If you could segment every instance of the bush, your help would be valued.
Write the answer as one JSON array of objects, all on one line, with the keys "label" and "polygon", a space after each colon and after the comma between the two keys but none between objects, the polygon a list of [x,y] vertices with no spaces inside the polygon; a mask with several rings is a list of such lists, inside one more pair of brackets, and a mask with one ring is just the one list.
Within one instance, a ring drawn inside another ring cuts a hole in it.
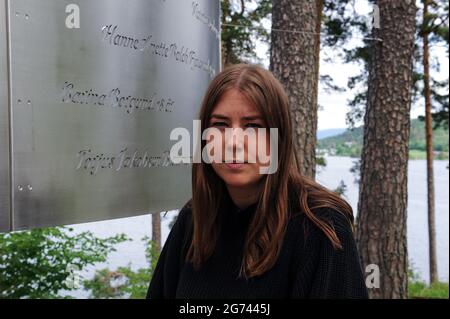
[{"label": "bush", "polygon": [[70,291],[78,289],[77,284],[73,282],[73,271],[82,269],[89,265],[105,261],[109,253],[115,250],[114,245],[127,240],[126,236],[122,234],[104,239],[97,238],[90,232],[84,232],[76,235],[72,234],[73,229],[62,227],[56,228],[47,228],[0,234],[0,298],[70,298],[57,294],[62,290]]},{"label": "bush", "polygon": [[146,247],[145,251],[148,267],[132,270],[130,264],[126,267],[120,267],[116,270],[103,269],[97,271],[93,279],[84,281],[84,286],[86,290],[90,290],[90,298],[97,298],[107,299],[116,298],[121,298],[142,299],[146,297],[147,290],[159,256],[159,252],[156,248],[155,244],[147,236],[142,239],[145,243]]}]

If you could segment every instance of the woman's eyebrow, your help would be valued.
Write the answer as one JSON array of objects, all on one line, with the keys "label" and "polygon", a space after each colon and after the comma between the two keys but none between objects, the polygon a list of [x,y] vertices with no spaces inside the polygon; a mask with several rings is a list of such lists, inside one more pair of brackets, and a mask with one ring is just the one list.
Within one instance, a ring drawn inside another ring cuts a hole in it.
[{"label": "woman's eyebrow", "polygon": [[[258,115],[252,115],[250,116],[245,116],[240,118],[244,120],[249,120],[262,119],[262,117]],[[222,119],[229,120],[229,117],[226,116],[221,114],[213,114],[212,113],[211,118],[217,118]]]},{"label": "woman's eyebrow", "polygon": [[230,119],[226,116],[221,114],[213,114],[212,113],[211,118],[216,118],[228,120]]},{"label": "woman's eyebrow", "polygon": [[241,118],[241,119],[248,120],[253,120],[262,119],[262,117],[258,115],[253,115],[255,116],[246,116]]}]

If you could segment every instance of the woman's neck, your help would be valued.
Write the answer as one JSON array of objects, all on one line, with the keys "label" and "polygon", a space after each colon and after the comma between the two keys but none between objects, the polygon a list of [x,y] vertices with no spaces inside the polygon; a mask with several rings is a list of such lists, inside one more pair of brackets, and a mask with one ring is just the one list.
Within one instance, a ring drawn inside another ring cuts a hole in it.
[{"label": "woman's neck", "polygon": [[251,187],[235,187],[227,185],[228,192],[233,202],[239,209],[243,209],[258,201],[260,194],[261,189],[260,185],[256,185]]}]

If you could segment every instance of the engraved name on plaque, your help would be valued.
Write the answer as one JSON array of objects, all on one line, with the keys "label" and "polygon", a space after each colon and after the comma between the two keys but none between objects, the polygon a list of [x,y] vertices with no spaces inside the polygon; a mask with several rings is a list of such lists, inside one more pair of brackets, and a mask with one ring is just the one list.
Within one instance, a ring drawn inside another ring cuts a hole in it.
[{"label": "engraved name on plaque", "polygon": [[63,1],[59,0],[1,0],[0,13],[0,231],[7,231],[94,221],[124,217],[179,208],[191,197],[191,164],[173,164],[168,153],[174,142],[170,140],[170,132],[177,127],[192,129],[205,89],[220,67],[220,51],[219,0],[94,0]]}]

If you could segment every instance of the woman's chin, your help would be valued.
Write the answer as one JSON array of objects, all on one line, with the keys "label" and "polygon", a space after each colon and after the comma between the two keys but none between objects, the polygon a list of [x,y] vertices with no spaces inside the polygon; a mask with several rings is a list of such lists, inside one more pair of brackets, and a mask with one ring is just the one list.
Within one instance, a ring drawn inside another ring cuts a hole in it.
[{"label": "woman's chin", "polygon": [[226,177],[225,176],[224,181],[227,186],[236,187],[243,187],[248,186],[252,184],[247,178],[243,178],[238,176],[234,177]]},{"label": "woman's chin", "polygon": [[258,181],[249,178],[245,176],[225,176],[223,179],[226,185],[230,187],[243,188],[253,185],[255,185]]}]

